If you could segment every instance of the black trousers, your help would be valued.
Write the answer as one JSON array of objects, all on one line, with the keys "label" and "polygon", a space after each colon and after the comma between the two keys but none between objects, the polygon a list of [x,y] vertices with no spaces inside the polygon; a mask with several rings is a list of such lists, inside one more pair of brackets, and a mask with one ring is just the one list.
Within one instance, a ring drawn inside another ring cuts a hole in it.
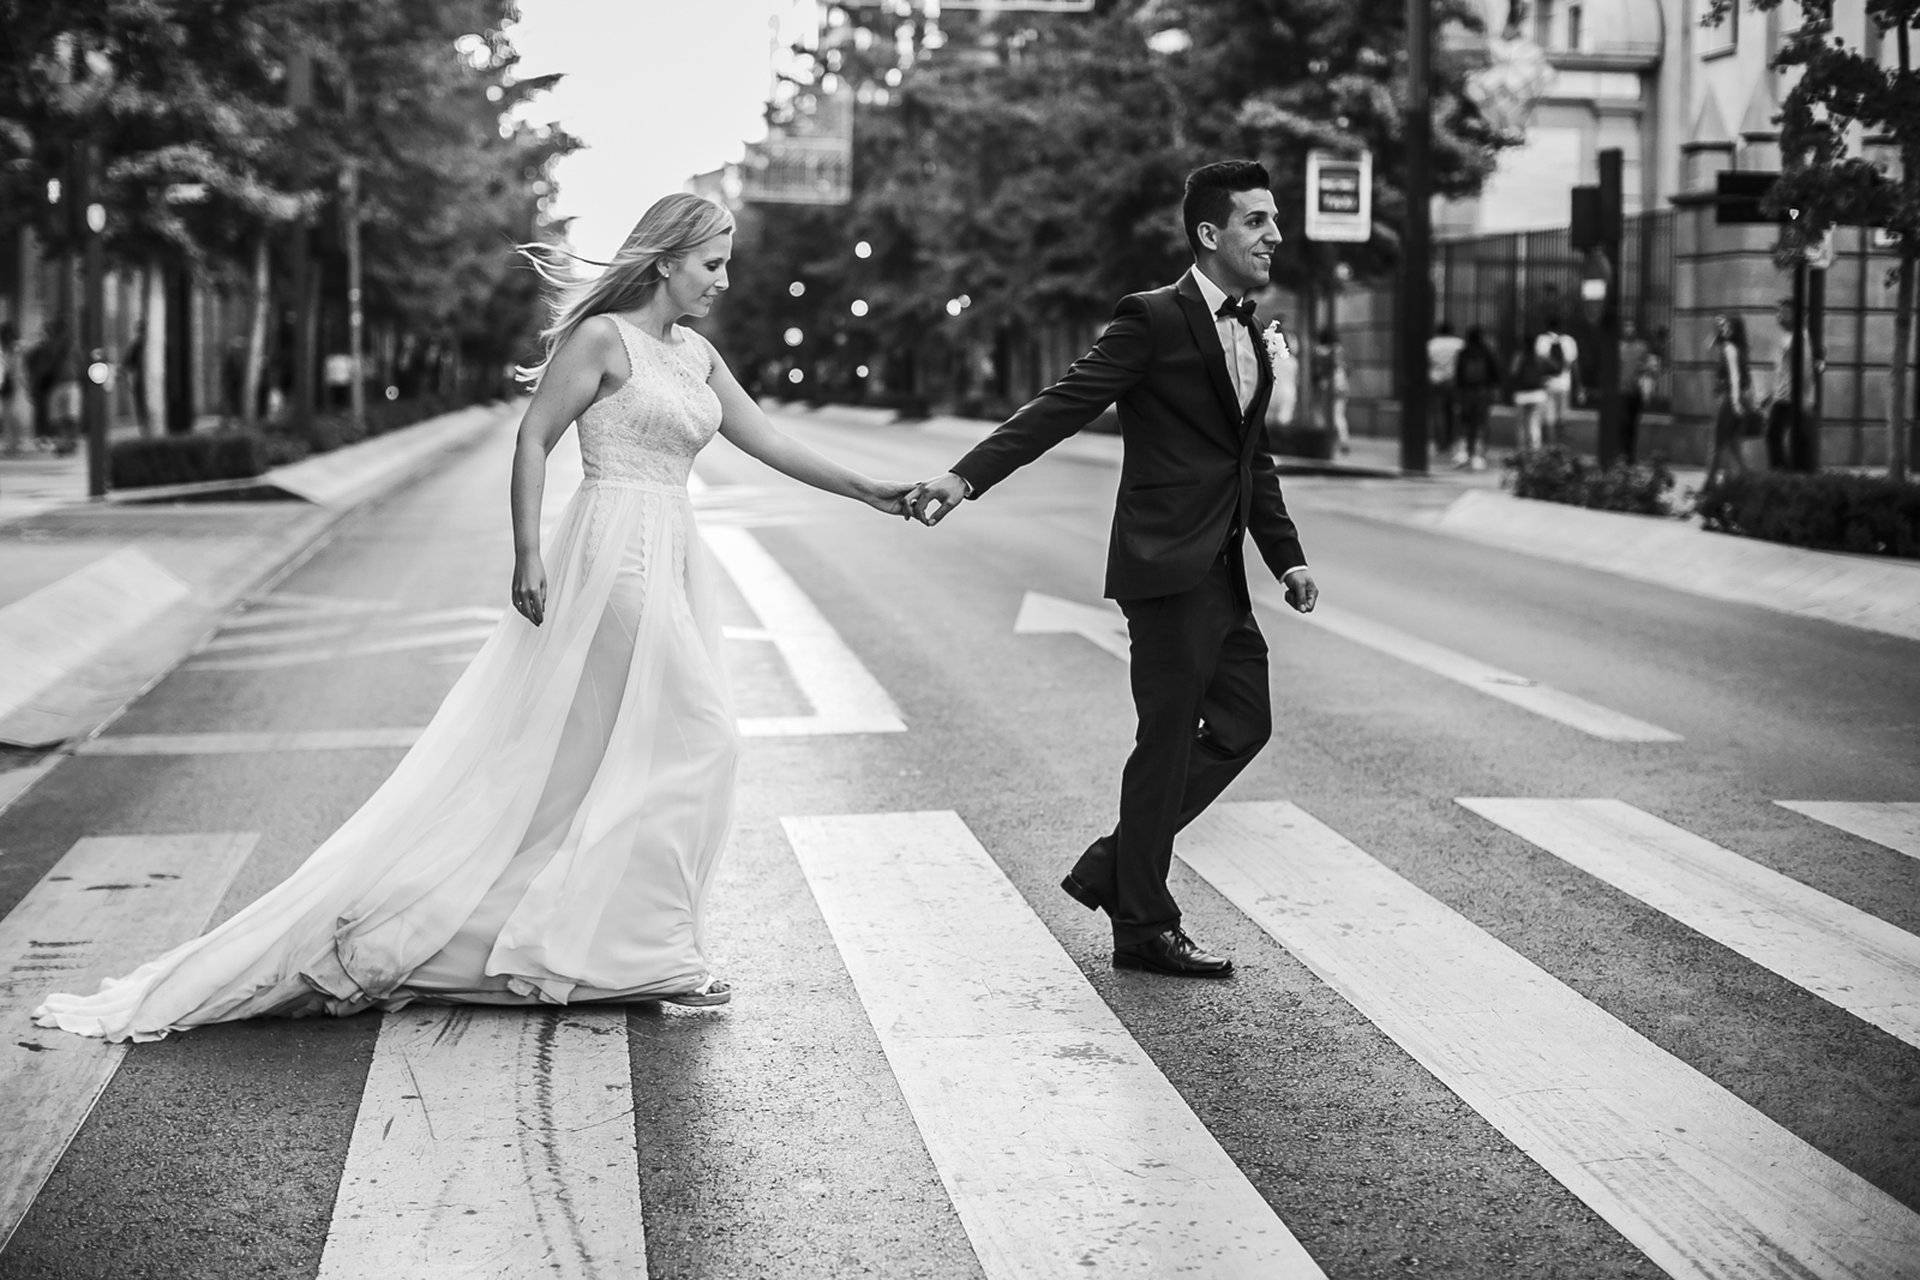
[{"label": "black trousers", "polygon": [[1204,810],[1255,757],[1272,734],[1266,645],[1234,567],[1223,556],[1195,588],[1173,596],[1119,602],[1129,625],[1132,691],[1138,718],[1135,744],[1122,775],[1119,826],[1090,845],[1074,868],[1074,875],[1107,901],[1116,946],[1145,940],[1180,924],[1181,914],[1167,886],[1175,835]]}]

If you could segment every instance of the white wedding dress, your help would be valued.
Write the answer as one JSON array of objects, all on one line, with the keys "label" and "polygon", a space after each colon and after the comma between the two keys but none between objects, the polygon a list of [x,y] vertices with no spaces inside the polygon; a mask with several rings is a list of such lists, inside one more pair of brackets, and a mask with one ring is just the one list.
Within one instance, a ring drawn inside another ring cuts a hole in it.
[{"label": "white wedding dress", "polygon": [[495,1003],[563,1003],[688,993],[707,980],[702,903],[729,830],[739,739],[722,666],[715,568],[696,532],[686,484],[694,457],[718,429],[722,409],[707,380],[717,357],[704,338],[681,327],[665,342],[615,317],[630,363],[630,379],[578,419],[585,481],[564,512],[545,555],[550,588],[542,627],[508,614],[389,779],[288,879],[219,926],[88,995],[52,994],[33,1014],[38,1024],[115,1040],[151,1040],[194,1025],[271,1015],[347,1014],[422,999]]}]

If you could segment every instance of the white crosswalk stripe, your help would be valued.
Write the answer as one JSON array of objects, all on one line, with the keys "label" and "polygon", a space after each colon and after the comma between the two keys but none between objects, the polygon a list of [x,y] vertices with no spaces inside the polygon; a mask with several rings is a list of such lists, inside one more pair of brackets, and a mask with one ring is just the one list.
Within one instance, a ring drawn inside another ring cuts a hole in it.
[{"label": "white crosswalk stripe", "polygon": [[515,1280],[533,1275],[586,1279],[613,1276],[645,1280],[647,1264],[639,1191],[625,1012],[619,1009],[415,1008],[384,1016],[349,1149],[319,1274],[322,1280]]},{"label": "white crosswalk stripe", "polygon": [[221,834],[88,838],[77,843],[0,923],[0,1022],[10,1033],[0,1044],[0,1232],[2,1248],[122,1060],[126,1047],[30,1026],[27,1015],[51,991],[82,993],[187,939],[204,926],[218,900],[257,844],[254,834]]},{"label": "white crosswalk stripe", "polygon": [[1286,1280],[1323,1274],[1083,977],[955,813],[944,812],[786,819],[786,830],[911,1110],[989,1280],[1035,1277],[1204,1275],[1213,1280]]},{"label": "white crosswalk stripe", "polygon": [[1920,938],[1616,799],[1461,799],[1463,806],[1911,1045],[1920,1046]]},{"label": "white crosswalk stripe", "polygon": [[1188,831],[1181,857],[1432,1073],[1673,1277],[1909,1277],[1920,1252],[1920,1216],[1622,1024],[1293,805],[1243,802],[1216,806]]},{"label": "white crosswalk stripe", "polygon": [[1785,808],[1911,857],[1920,858],[1920,802],[1890,802],[1878,803],[1798,801],[1783,800],[1775,802]]}]

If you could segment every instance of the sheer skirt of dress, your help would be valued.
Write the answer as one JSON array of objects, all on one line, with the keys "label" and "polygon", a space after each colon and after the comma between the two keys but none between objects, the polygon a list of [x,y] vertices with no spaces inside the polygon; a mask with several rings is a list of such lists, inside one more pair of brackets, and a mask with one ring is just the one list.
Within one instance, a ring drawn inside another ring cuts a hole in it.
[{"label": "sheer skirt of dress", "polygon": [[112,1039],[150,1040],[195,1025],[269,1015],[346,1014],[421,998],[494,1003],[570,1002],[684,992],[706,976],[702,905],[729,828],[739,740],[721,660],[714,566],[697,534],[685,486],[590,479],[571,500],[549,545],[546,622],[536,629],[514,613],[503,620],[389,780],[288,879],[214,929],[86,996],[52,995],[34,1014],[39,1024]]}]

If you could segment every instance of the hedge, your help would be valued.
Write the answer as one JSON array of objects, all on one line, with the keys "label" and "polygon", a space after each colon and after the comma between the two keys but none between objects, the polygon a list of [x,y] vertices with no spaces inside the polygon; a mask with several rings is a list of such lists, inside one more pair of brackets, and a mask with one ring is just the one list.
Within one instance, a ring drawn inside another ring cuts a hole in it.
[{"label": "hedge", "polygon": [[1920,558],[1920,485],[1876,476],[1748,471],[1723,477],[1696,493],[1693,506],[1708,529],[1815,549]]},{"label": "hedge", "polygon": [[110,484],[115,490],[251,478],[267,470],[357,442],[367,437],[421,422],[470,403],[450,396],[424,395],[402,400],[369,400],[364,433],[345,412],[316,414],[305,436],[290,433],[282,420],[262,430],[226,430],[116,442],[110,450]]},{"label": "hedge", "polygon": [[240,431],[129,440],[114,443],[109,454],[109,482],[112,488],[123,489],[249,478],[261,474],[272,465],[267,439],[258,432]]},{"label": "hedge", "polygon": [[1671,515],[1667,493],[1674,487],[1674,476],[1663,459],[1657,457],[1641,465],[1619,461],[1603,469],[1561,445],[1522,450],[1508,457],[1505,465],[1512,474],[1505,480],[1518,497],[1560,502],[1594,509],[1650,515]]},{"label": "hedge", "polygon": [[1337,436],[1333,429],[1291,425],[1268,427],[1267,442],[1270,451],[1277,455],[1288,457],[1325,460],[1334,458]]}]

